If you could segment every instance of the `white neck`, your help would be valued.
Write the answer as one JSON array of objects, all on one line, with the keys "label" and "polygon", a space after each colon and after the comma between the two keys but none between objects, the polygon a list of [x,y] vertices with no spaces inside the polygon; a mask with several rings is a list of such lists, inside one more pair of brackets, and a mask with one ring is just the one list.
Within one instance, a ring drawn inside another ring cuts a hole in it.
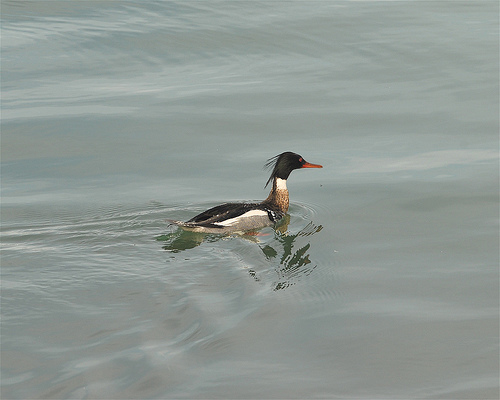
[{"label": "white neck", "polygon": [[276,178],[276,189],[279,190],[287,190],[286,181],[286,180],[280,178]]}]

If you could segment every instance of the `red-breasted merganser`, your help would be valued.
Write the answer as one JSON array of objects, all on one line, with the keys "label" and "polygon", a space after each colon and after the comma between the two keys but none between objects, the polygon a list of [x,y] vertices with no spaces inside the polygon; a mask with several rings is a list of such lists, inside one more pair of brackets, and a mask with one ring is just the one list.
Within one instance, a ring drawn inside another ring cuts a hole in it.
[{"label": "red-breasted merganser", "polygon": [[213,233],[226,233],[258,229],[275,224],[286,214],[289,206],[289,196],[286,181],[293,170],[303,168],[322,168],[321,165],[308,163],[298,154],[291,152],[285,152],[268,160],[265,166],[273,169],[270,177],[266,184],[266,188],[272,179],[273,184],[271,192],[265,200],[259,203],[227,203],[212,208],[197,215],[186,222],[172,220],[168,221],[179,226],[184,229],[196,232]]}]

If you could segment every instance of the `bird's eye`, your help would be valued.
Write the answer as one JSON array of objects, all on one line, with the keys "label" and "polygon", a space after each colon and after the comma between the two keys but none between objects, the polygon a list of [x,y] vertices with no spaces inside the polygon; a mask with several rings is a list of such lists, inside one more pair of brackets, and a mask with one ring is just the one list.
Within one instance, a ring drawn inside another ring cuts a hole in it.
[{"label": "bird's eye", "polygon": [[299,162],[303,163],[301,162],[303,162],[303,158],[301,157],[299,158]]}]

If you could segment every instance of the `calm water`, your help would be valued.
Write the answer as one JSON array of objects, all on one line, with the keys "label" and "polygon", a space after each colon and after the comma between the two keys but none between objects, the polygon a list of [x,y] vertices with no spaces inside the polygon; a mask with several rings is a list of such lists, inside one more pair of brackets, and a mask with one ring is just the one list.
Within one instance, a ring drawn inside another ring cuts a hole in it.
[{"label": "calm water", "polygon": [[[2,1],[2,255],[1,392],[3,399],[248,398],[413,398],[494,399],[499,397],[499,319],[498,2],[490,1],[153,2]],[[264,160],[287,150],[299,152],[307,161],[323,164],[324,169],[296,171],[290,177],[291,206],[287,220],[276,229],[264,228],[258,236],[205,236],[179,232],[166,224],[165,218],[186,219],[222,201],[266,198]]]}]

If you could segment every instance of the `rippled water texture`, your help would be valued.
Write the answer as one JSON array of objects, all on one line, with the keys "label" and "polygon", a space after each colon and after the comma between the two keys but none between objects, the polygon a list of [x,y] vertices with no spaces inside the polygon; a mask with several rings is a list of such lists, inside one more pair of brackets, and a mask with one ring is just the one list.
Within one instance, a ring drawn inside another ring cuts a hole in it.
[{"label": "rippled water texture", "polygon": [[[499,399],[499,81],[498,1],[342,1],[282,2],[2,1],[1,274],[1,398],[6,399],[284,398]],[[185,232],[168,224],[167,219],[187,220],[202,211],[223,202],[265,199],[266,160],[284,151],[294,151],[324,169],[293,171],[288,182],[291,205],[287,217],[277,226],[249,234],[217,236]]]}]

